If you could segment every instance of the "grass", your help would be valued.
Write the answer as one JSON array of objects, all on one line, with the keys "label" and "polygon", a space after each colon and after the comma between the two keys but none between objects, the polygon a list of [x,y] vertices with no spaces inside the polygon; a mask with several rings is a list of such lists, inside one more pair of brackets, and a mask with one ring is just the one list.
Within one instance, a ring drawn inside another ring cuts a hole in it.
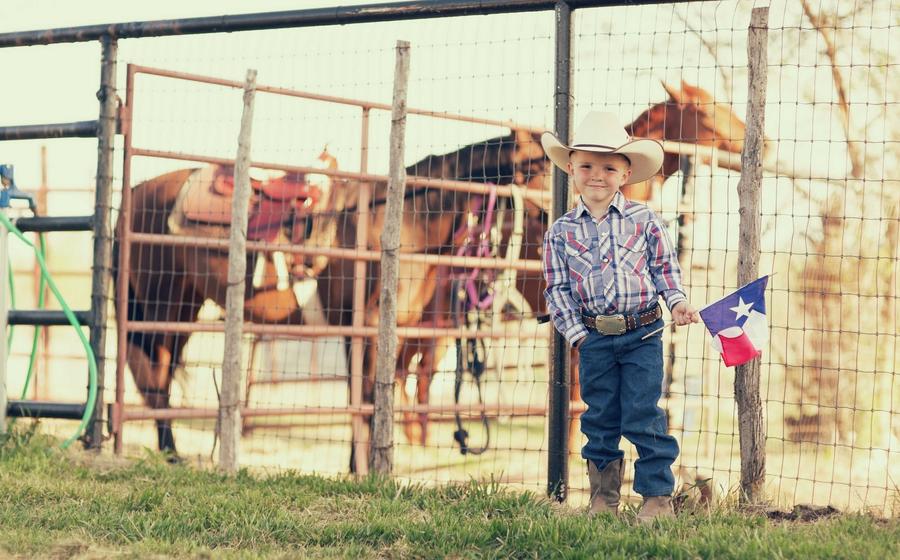
[{"label": "grass", "polygon": [[539,496],[511,492],[490,481],[432,487],[403,484],[384,479],[321,478],[290,473],[261,477],[245,471],[232,475],[167,464],[156,454],[129,460],[57,450],[57,442],[30,429],[8,435],[0,448],[0,556],[27,558],[142,558],[146,557],[233,558],[449,558],[887,558],[900,556],[900,521],[844,514],[812,523],[777,521],[727,508],[682,514],[677,520],[648,527],[634,525],[632,511],[620,518],[589,519],[580,511],[551,503]]}]

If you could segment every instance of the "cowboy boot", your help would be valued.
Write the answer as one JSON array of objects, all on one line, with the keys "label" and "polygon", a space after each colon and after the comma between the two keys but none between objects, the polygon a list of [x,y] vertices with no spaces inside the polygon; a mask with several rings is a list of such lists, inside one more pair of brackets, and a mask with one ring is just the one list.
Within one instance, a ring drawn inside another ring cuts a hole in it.
[{"label": "cowboy boot", "polygon": [[618,516],[618,508],[620,501],[620,492],[624,471],[624,459],[619,459],[608,463],[601,472],[592,461],[587,460],[591,495],[589,515],[594,515],[604,512],[608,512]]},{"label": "cowboy boot", "polygon": [[671,496],[654,496],[652,497],[645,497],[640,511],[637,516],[637,520],[641,523],[647,523],[651,522],[655,519],[664,518],[674,518],[675,516]]}]

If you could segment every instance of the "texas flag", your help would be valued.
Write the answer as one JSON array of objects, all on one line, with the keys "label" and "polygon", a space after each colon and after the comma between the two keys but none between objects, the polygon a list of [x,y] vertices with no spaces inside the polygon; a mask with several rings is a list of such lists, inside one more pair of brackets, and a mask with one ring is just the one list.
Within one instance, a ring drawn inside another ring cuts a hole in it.
[{"label": "texas flag", "polygon": [[743,364],[760,355],[761,350],[768,340],[768,330],[764,297],[768,276],[764,276],[742,287],[735,292],[699,311],[702,318],[712,337],[712,345],[721,355],[726,366],[734,366]]}]

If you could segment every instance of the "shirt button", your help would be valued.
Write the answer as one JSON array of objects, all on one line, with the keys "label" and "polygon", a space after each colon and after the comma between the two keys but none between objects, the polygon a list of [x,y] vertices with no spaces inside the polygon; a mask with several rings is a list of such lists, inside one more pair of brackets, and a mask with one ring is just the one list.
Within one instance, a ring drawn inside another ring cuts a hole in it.
[{"label": "shirt button", "polygon": [[609,262],[609,259],[604,257],[604,258],[601,260],[605,263]]}]

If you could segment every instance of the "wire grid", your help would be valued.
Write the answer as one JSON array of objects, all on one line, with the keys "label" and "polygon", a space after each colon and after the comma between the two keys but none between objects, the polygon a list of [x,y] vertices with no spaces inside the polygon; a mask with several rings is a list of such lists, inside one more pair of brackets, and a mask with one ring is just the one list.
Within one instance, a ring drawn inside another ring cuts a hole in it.
[{"label": "wire grid", "polygon": [[[533,311],[508,306],[489,320],[495,332],[526,333],[522,340],[492,340],[485,358],[488,369],[481,389],[489,412],[490,450],[482,455],[461,455],[453,440],[453,414],[398,414],[395,475],[411,479],[441,481],[496,476],[536,488],[542,486],[543,412],[546,407],[546,358],[548,327],[538,333]],[[348,469],[352,429],[347,412],[349,359],[343,337],[265,336],[248,341],[245,354],[249,376],[247,406],[256,410],[295,410],[298,414],[246,417],[241,463],[249,466],[298,468],[309,472],[342,473]],[[507,39],[474,40],[503,18],[487,18],[474,27],[462,19],[446,31],[447,40],[414,38],[409,107],[496,120],[516,120],[532,129],[519,137],[535,149],[535,135],[547,122],[540,92],[525,90],[519,94],[524,113],[506,105],[517,86],[511,75],[547,83],[552,71],[549,55],[524,59],[510,56],[537,40],[550,44],[550,21],[534,14],[527,19],[541,33],[522,38],[509,29]],[[221,58],[138,60],[142,64],[213,76],[220,65],[230,71],[218,75],[240,80],[242,66],[259,69],[258,83],[341,97],[389,104],[393,85],[394,39],[414,30],[409,24],[371,26],[371,41],[358,42],[348,30],[314,30],[331,44],[308,53],[309,31],[239,35],[245,43],[236,47],[233,38],[207,38]],[[253,160],[312,166],[326,145],[339,170],[386,174],[389,113],[375,108],[368,113],[368,146],[361,146],[362,113],[359,107],[276,96],[259,91],[256,96]],[[140,74],[135,79],[134,146],[227,158],[233,155],[240,91]],[[544,163],[512,165],[518,143],[509,127],[412,115],[407,126],[407,161],[424,162],[410,167],[409,174],[496,184],[508,190],[516,171],[544,188]],[[463,409],[461,426],[471,433],[469,444],[474,451],[486,443],[485,423],[466,409],[478,404],[477,387],[468,376],[454,399],[455,342],[425,339],[408,339],[399,368],[415,372],[398,376],[397,404]],[[408,199],[401,252],[459,255],[462,226],[480,195],[429,188]],[[224,281],[207,266],[212,258],[224,263],[224,252],[140,245],[131,250],[135,271],[162,309],[181,299],[171,292],[182,269],[188,269],[203,295],[223,303]],[[459,324],[447,311],[452,280],[465,273],[465,269],[401,263],[398,303],[401,326],[431,325],[447,329]],[[221,350],[220,335],[194,331],[183,353],[189,375],[176,374],[169,405],[175,408],[215,408]],[[354,261],[331,259],[317,277],[324,317],[333,325],[351,326]],[[360,183],[335,177],[329,187],[348,211],[336,215],[333,246],[356,249],[355,209]],[[213,447],[212,418],[174,422],[178,451],[185,456],[209,455]],[[446,60],[464,60],[488,47],[501,54],[489,66],[476,70],[432,65],[450,49],[457,54]],[[262,306],[268,315],[253,317],[256,324],[299,320],[298,314],[278,318],[276,309],[297,307],[290,288]],[[185,164],[134,158],[133,183]],[[540,211],[526,220],[525,256],[535,260],[543,228]],[[483,276],[497,278],[495,300],[513,289],[508,271],[486,269]],[[530,273],[520,273],[518,281],[537,299],[542,288],[535,262]],[[503,194],[494,222],[505,224],[507,238],[512,220],[512,198]],[[369,301],[376,293],[377,267],[363,261],[364,287]],[[276,256],[265,250],[250,255],[248,271],[263,257],[269,282]],[[491,76],[506,84],[483,95],[472,89],[475,82]],[[146,200],[142,206],[145,224],[169,211]],[[222,312],[208,300],[199,311],[204,320],[217,319]],[[375,213],[383,212],[384,184],[374,185]],[[155,446],[152,423],[146,423],[142,445]],[[309,69],[297,76],[285,70],[285,52],[291,52],[289,67]],[[311,228],[324,227],[332,216],[320,212]],[[180,233],[201,232],[195,224],[178,223]],[[378,230],[367,235],[368,248],[378,249]],[[316,269],[325,259],[303,260],[307,269]],[[435,371],[417,366],[420,361],[435,363]],[[513,408],[539,411],[526,417]],[[335,73],[333,68],[354,68],[350,73]],[[192,52],[169,44],[176,53]],[[372,325],[374,316],[369,312],[364,323]],[[289,266],[300,265],[300,259],[288,259]],[[478,290],[488,289],[480,276]],[[333,46],[354,44],[344,51]]]},{"label": "wire grid", "polygon": [[[769,20],[769,82],[766,119],[767,159],[779,172],[763,175],[761,274],[773,274],[767,295],[772,338],[762,357],[762,389],[766,410],[767,494],[780,505],[815,503],[890,513],[896,510],[900,426],[895,409],[897,394],[898,185],[895,86],[884,78],[897,59],[887,38],[896,28],[889,1],[853,4],[807,3],[809,14],[829,17],[815,29],[802,4],[771,2]],[[259,82],[389,104],[395,38],[412,41],[409,106],[552,127],[553,23],[550,13],[451,19],[427,28],[413,22],[202,37],[122,41],[120,54],[138,63],[240,80],[246,67],[259,69]],[[666,113],[697,109],[668,140],[708,145],[710,137],[696,131],[703,115],[719,110],[712,135],[723,152],[742,137],[746,100],[746,39],[751,3],[703,2],[576,11],[573,22],[574,123],[590,109],[613,110],[627,123],[673,95],[686,95],[682,105],[665,104]],[[335,414],[245,418],[241,465],[325,473],[345,473],[350,460],[350,417],[336,412],[349,402],[347,349],[341,337],[269,337],[247,340],[248,406],[263,408],[334,408]],[[741,476],[732,373],[708,347],[708,333],[699,325],[664,333],[667,396],[662,404],[683,450],[674,468],[680,487],[696,494],[701,480],[718,495],[733,493]],[[703,162],[700,148],[689,172],[676,172],[646,201],[667,221],[678,244],[688,297],[698,308],[735,289],[738,243],[737,184],[740,173]],[[546,442],[544,416],[492,416],[491,449],[481,455],[461,455],[453,440],[452,415],[429,416],[425,446],[418,422],[396,423],[395,477],[428,482],[488,478],[538,491],[545,487]],[[169,81],[149,79],[139,84],[141,113],[135,115],[135,144],[233,158],[241,94],[195,85],[180,89]],[[274,102],[259,93],[253,143],[254,160],[312,164],[326,143],[342,169],[360,169],[360,114],[351,109],[294,100]],[[536,328],[536,339],[494,339],[483,386],[485,402],[540,406],[547,400],[547,330],[525,318],[502,321],[502,328],[516,334]],[[173,381],[171,406],[215,407],[222,335],[195,331],[184,352],[185,366]],[[407,132],[407,163],[508,134],[509,129],[410,116]],[[422,347],[405,346],[410,357],[446,352],[430,376],[428,403],[453,404],[454,340],[425,340]],[[215,440],[213,419],[174,422],[180,454],[209,460]],[[368,171],[386,174],[389,116],[372,111]],[[582,441],[575,420],[571,450],[571,502],[585,503],[587,482],[579,452]],[[413,228],[445,215],[461,218],[471,196],[445,193],[448,208],[419,207]],[[453,318],[426,295],[399,292],[398,306],[423,309],[422,322],[446,322]],[[157,446],[152,423],[128,423],[125,430],[128,445]],[[185,164],[137,158],[133,183]],[[351,283],[353,266],[330,263],[320,277],[335,287]],[[834,82],[826,37],[830,38],[851,118],[845,128],[842,101]],[[398,398],[415,399],[416,384],[428,376],[421,372],[398,379]],[[175,271],[157,248],[147,247],[145,271]],[[543,227],[528,222],[525,251],[537,250]],[[401,268],[401,283],[420,285],[425,269]],[[427,240],[451,253],[460,249],[459,240],[438,236]],[[221,309],[207,300],[200,309],[201,321],[216,321]],[[476,446],[484,434],[477,416],[464,422]],[[325,310],[346,316],[348,302],[326,299]],[[429,269],[444,290],[453,270]],[[465,383],[461,402],[475,404],[474,384]],[[129,403],[142,402],[129,378]],[[627,442],[623,444],[629,463],[636,457]],[[854,177],[853,158],[865,165]],[[406,236],[401,251],[414,250]],[[534,283],[520,291],[541,291]]]},{"label": "wire grid", "polygon": [[[769,13],[766,123],[768,172],[763,177],[760,275],[772,274],[767,295],[771,340],[762,357],[762,390],[766,422],[767,493],[777,504],[815,503],[890,513],[896,510],[896,482],[898,478],[897,384],[897,236],[896,142],[887,123],[896,122],[896,94],[884,78],[897,59],[888,46],[890,3],[806,3],[807,14],[802,3],[772,2]],[[626,117],[639,114],[671,88],[700,110],[699,118],[682,119],[683,142],[715,145],[727,152],[743,137],[743,125],[733,120],[747,111],[747,32],[752,4],[704,2],[667,6],[577,11],[575,51],[575,115],[604,106]],[[687,493],[697,500],[705,481],[716,494],[735,492],[741,477],[733,373],[707,345],[708,334],[701,325],[674,331],[665,340],[669,427],[683,446],[675,472]],[[676,240],[689,298],[699,308],[736,289],[739,224],[736,172],[694,160],[692,170],[670,178],[649,202],[670,223],[670,233]],[[709,121],[717,124],[711,135],[704,136],[702,130]],[[831,60],[825,40],[837,47]],[[849,129],[841,127],[849,110]],[[836,87],[831,67],[840,77]]]}]

